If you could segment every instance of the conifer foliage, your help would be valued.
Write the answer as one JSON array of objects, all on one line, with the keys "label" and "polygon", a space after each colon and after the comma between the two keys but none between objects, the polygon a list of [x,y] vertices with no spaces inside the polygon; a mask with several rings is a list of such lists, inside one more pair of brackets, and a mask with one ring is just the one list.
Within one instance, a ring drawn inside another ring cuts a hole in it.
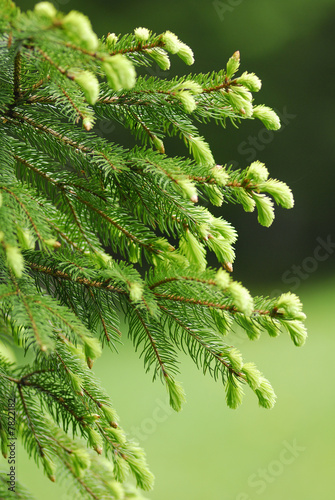
[{"label": "conifer foliage", "polygon": [[[274,202],[285,208],[293,207],[293,195],[285,183],[270,178],[266,166],[257,160],[240,171],[217,163],[205,138],[199,134],[196,124],[213,120],[224,128],[229,121],[235,126],[246,119],[259,119],[271,131],[281,127],[276,112],[263,105],[255,105],[253,94],[261,89],[261,82],[255,74],[244,72],[237,77],[241,57],[236,51],[223,69],[215,73],[166,78],[146,75],[141,67],[157,66],[166,71],[174,54],[190,66],[194,60],[192,50],[170,31],[156,35],[144,27],[122,37],[111,33],[99,40],[86,16],[79,12],[59,13],[51,3],[41,1],[33,10],[23,14],[10,0],[0,0],[1,11],[0,22],[0,333],[2,345],[0,353],[0,435],[2,454],[8,456],[8,399],[15,397],[16,432],[31,456],[52,481],[65,480],[73,490],[73,498],[142,498],[140,491],[127,486],[127,474],[132,473],[140,489],[149,490],[154,482],[142,450],[123,433],[110,399],[93,373],[93,365],[104,345],[114,350],[121,339],[120,318],[124,316],[135,349],[143,356],[145,369],[165,383],[172,408],[180,410],[185,396],[178,381],[178,350],[184,350],[202,370],[223,382],[228,407],[237,408],[248,385],[262,407],[271,408],[276,400],[272,387],[252,362],[244,362],[240,351],[225,342],[225,335],[238,325],[252,341],[265,331],[273,337],[286,330],[296,346],[304,344],[306,333],[301,301],[293,293],[286,293],[277,298],[255,297],[233,277],[235,230],[224,217],[224,202],[239,203],[247,213],[257,210],[259,223],[268,227],[274,219]],[[119,123],[135,136],[137,146],[129,150],[97,134],[99,119]],[[171,157],[165,152],[164,139],[175,135],[185,143],[185,157]],[[0,498],[33,498],[18,483],[15,492],[9,490],[3,473],[0,483]],[[7,353],[11,346],[28,354],[22,363],[14,362]],[[216,218],[207,207],[208,203],[222,208],[222,216]],[[208,267],[207,255],[216,256],[217,267]]]}]

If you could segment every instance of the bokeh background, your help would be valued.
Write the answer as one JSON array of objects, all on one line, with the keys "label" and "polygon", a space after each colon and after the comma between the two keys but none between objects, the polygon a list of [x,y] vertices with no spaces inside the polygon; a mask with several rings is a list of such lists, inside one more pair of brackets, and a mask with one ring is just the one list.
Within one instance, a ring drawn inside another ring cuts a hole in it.
[{"label": "bokeh background", "polygon": [[[305,346],[297,350],[285,335],[275,339],[263,337],[254,344],[238,333],[230,341],[242,351],[245,360],[253,360],[273,385],[278,396],[278,402],[272,411],[260,409],[252,394],[247,393],[243,405],[235,412],[226,407],[222,385],[201,374],[185,356],[181,357],[181,379],[187,394],[187,402],[181,414],[175,414],[168,408],[166,390],[144,373],[143,364],[125,336],[118,355],[106,352],[94,366],[120,415],[122,425],[146,450],[149,463],[156,476],[156,489],[145,496],[153,500],[282,500],[314,500],[318,498],[335,498],[334,466],[335,433],[334,426],[335,408],[334,343],[335,256],[334,199],[335,173],[334,162],[335,0],[232,0],[212,1],[190,0],[150,1],[60,0],[54,5],[65,12],[76,9],[88,14],[98,35],[128,32],[139,26],[148,27],[158,34],[169,28],[194,49],[196,61],[191,72],[206,72],[221,69],[236,49],[241,52],[241,71],[255,72],[263,81],[263,88],[256,97],[256,103],[272,106],[282,118],[282,129],[275,133],[266,131],[260,122],[243,121],[238,130],[229,125],[226,130],[211,124],[199,128],[211,145],[217,162],[243,168],[256,158],[266,163],[272,177],[285,181],[293,190],[296,203],[292,210],[276,209],[276,220],[270,228],[259,227],[256,215],[244,213],[241,207],[224,205],[216,212],[231,221],[238,231],[237,256],[234,266],[234,278],[243,281],[253,294],[273,295],[290,290],[301,296],[306,314],[309,337]],[[32,490],[38,500],[65,500],[69,498],[64,487],[52,484],[28,461],[24,451],[19,447],[18,478]],[[130,146],[135,142],[128,133],[104,124],[103,133],[114,140]],[[164,73],[154,68],[155,74],[168,78],[191,71],[173,55],[171,69]],[[185,146],[170,142],[168,154],[186,154]],[[16,2],[22,9],[31,8],[35,2],[21,0]]]}]

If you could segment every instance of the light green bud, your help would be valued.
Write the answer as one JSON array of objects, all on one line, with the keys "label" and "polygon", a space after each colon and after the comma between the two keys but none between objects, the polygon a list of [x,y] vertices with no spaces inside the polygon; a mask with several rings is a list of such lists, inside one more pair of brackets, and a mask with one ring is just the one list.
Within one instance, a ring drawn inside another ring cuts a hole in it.
[{"label": "light green bud", "polygon": [[102,352],[101,345],[98,339],[91,337],[85,336],[83,340],[84,340],[84,347],[85,357],[93,360],[99,357],[101,357],[100,356]]},{"label": "light green bud", "polygon": [[118,419],[118,417],[114,409],[109,406],[102,404],[100,408],[102,411],[106,419],[110,425],[115,425],[115,424]]},{"label": "light green bud", "polygon": [[231,348],[230,350],[225,353],[230,363],[231,367],[235,370],[239,372],[242,368],[243,364],[243,360],[242,355],[236,348]]},{"label": "light green bud", "polygon": [[244,72],[241,76],[236,79],[237,82],[242,85],[249,89],[252,92],[257,92],[261,89],[262,83],[260,79],[253,73]]},{"label": "light green bud", "polygon": [[211,310],[211,314],[215,322],[215,325],[219,333],[223,336],[227,335],[231,329],[231,325],[233,321],[232,317],[226,311],[218,309],[213,309]]},{"label": "light green bud", "polygon": [[287,320],[283,322],[290,335],[293,342],[296,346],[300,346],[304,345],[305,342],[307,337],[307,331],[305,326],[301,321],[297,320]]},{"label": "light green bud", "polygon": [[108,83],[111,88],[115,90],[129,89],[135,86],[136,80],[136,72],[133,63],[126,57],[120,54],[116,54],[116,55],[106,58],[102,64],[102,68],[106,75]]},{"label": "light green bud", "polygon": [[246,173],[246,177],[250,180],[256,183],[260,183],[264,182],[268,179],[269,173],[264,163],[260,162],[259,160],[255,161],[247,168]]},{"label": "light green bud", "polygon": [[210,221],[210,227],[212,231],[216,231],[220,233],[229,243],[234,243],[237,239],[237,233],[235,229],[229,222],[225,220],[220,217],[212,217]]},{"label": "light green bud", "polygon": [[206,223],[201,223],[203,224],[199,224],[198,228],[198,232],[202,237],[203,239],[207,241],[208,240],[209,232],[209,225]]},{"label": "light green bud", "polygon": [[113,261],[113,258],[105,252],[96,250],[92,255],[92,256],[96,261],[99,266],[100,267],[104,268],[108,267],[110,268]]},{"label": "light green bud", "polygon": [[246,315],[249,316],[252,314],[254,305],[253,304],[253,300],[248,290],[244,287],[238,282],[232,281],[229,286],[228,290],[232,297],[234,305],[238,308],[237,309]]},{"label": "light green bud", "polygon": [[83,120],[83,126],[86,131],[90,131],[94,125],[94,118],[92,117],[86,116]]},{"label": "light green bud", "polygon": [[116,44],[118,40],[118,36],[114,33],[109,33],[106,39],[106,43],[109,50],[113,50],[115,45]]},{"label": "light green bud", "polygon": [[206,252],[204,247],[192,233],[187,229],[183,237],[180,238],[179,249],[182,255],[186,257],[190,263],[195,264],[200,270],[204,270],[207,264],[206,257]]},{"label": "light green bud", "polygon": [[98,98],[99,94],[99,83],[97,78],[91,71],[85,70],[73,71],[69,71],[68,74],[82,89],[86,99],[89,104],[95,104]]},{"label": "light green bud", "polygon": [[55,249],[60,248],[61,244],[56,239],[52,238],[49,239],[45,240],[44,239],[44,244],[48,245],[46,246],[53,249]]},{"label": "light green bud", "polygon": [[51,19],[57,16],[57,11],[53,4],[49,2],[40,2],[36,4],[34,8],[34,12],[42,17],[48,18]]},{"label": "light green bud", "polygon": [[250,317],[245,316],[243,317],[241,316],[237,318],[238,325],[239,323],[246,332],[250,340],[256,340],[260,337],[261,333],[261,330],[258,324],[253,321]]},{"label": "light green bud", "polygon": [[101,455],[103,450],[103,439],[100,433],[88,426],[86,426],[85,429],[86,432],[88,437],[88,442],[89,446],[93,448],[97,453]]},{"label": "light green bud", "polygon": [[252,196],[256,204],[257,209],[258,213],[258,220],[260,224],[268,228],[272,223],[274,219],[274,211],[273,204],[272,200],[263,194],[260,194],[253,192]]},{"label": "light green bud", "polygon": [[69,37],[76,43],[83,45],[87,49],[92,51],[97,49],[98,45],[98,39],[97,35],[93,32],[92,28],[91,23],[88,17],[78,11],[72,10],[63,18],[62,24],[64,29]]},{"label": "light green bud", "polygon": [[179,51],[181,43],[177,36],[173,33],[171,31],[167,31],[162,35],[162,39],[165,45],[165,49],[169,52],[173,54],[175,54]]},{"label": "light green bud", "polygon": [[248,192],[246,192],[243,188],[240,188],[236,189],[235,194],[237,201],[241,203],[243,207],[243,209],[247,212],[253,212],[256,204],[254,200]]},{"label": "light green bud", "polygon": [[227,90],[225,89],[221,91],[227,96],[231,106],[239,111],[243,106],[244,105],[244,101],[243,97],[242,97],[231,88]]},{"label": "light green bud", "polygon": [[283,314],[295,319],[297,315],[299,315],[302,311],[303,306],[298,296],[290,291],[285,293],[281,294],[275,303],[275,307],[277,308],[279,313]]},{"label": "light green bud", "polygon": [[258,186],[260,190],[266,192],[271,195],[272,195],[277,204],[280,204],[284,208],[288,209],[294,207],[294,200],[292,192],[290,188],[283,182],[273,179],[271,179],[263,183]]},{"label": "light green bud", "polygon": [[3,197],[1,191],[0,192],[0,209],[2,207],[3,199]]},{"label": "light green bud", "polygon": [[211,168],[211,173],[214,178],[221,186],[225,186],[229,180],[229,175],[224,168],[220,165],[215,165],[215,166]]},{"label": "light green bud", "polygon": [[274,405],[276,401],[276,395],[271,385],[268,380],[263,377],[261,377],[259,385],[255,391],[255,393],[258,397],[259,405],[265,408],[269,409],[273,408]]},{"label": "light green bud", "polygon": [[72,455],[80,468],[83,470],[90,468],[91,462],[88,452],[83,448],[78,448],[74,450]]},{"label": "light green bud", "polygon": [[239,95],[244,101],[247,101],[251,103],[253,99],[252,93],[246,88],[242,86],[238,85],[235,85],[232,87],[231,88],[234,93]]},{"label": "light green bud", "polygon": [[258,105],[253,108],[253,117],[256,118],[260,119],[265,126],[268,130],[277,130],[281,127],[280,120],[277,114],[270,108],[264,105]]},{"label": "light green bud", "polygon": [[183,179],[179,179],[177,182],[177,186],[182,190],[185,197],[189,198],[192,202],[197,203],[198,199],[197,189],[195,185],[190,179],[185,178]]},{"label": "light green bud", "polygon": [[182,409],[182,405],[185,401],[185,394],[183,389],[181,385],[173,380],[171,377],[167,376],[165,379],[166,384],[169,394],[169,401],[170,405],[174,410],[178,412]]},{"label": "light green bud", "polygon": [[227,262],[232,262],[235,257],[235,253],[233,248],[230,242],[221,235],[214,235],[210,234],[207,242],[207,246],[215,253],[220,263]]},{"label": "light green bud", "polygon": [[208,185],[210,186],[206,186],[206,193],[209,199],[210,203],[214,205],[215,206],[222,206],[223,201],[224,197],[223,194],[217,186],[213,185]]},{"label": "light green bud", "polygon": [[228,407],[232,409],[236,409],[242,402],[243,396],[244,394],[243,389],[240,383],[236,380],[229,376],[226,383],[226,400]]},{"label": "light green bud", "polygon": [[152,139],[153,141],[154,147],[155,145],[156,150],[163,154],[165,153],[165,149],[163,141],[155,135]]},{"label": "light green bud", "polygon": [[194,55],[192,49],[187,45],[181,42],[179,46],[179,48],[177,54],[187,65],[192,65],[194,62]]},{"label": "light green bud", "polygon": [[49,479],[53,482],[55,482],[56,478],[55,477],[56,466],[54,462],[48,457],[45,454],[42,458],[42,462],[44,470]]},{"label": "light green bud", "polygon": [[229,78],[231,78],[236,72],[239,68],[240,64],[240,52],[238,51],[236,51],[230,58],[227,63],[226,70],[226,76]]},{"label": "light green bud", "polygon": [[76,357],[83,360],[85,359],[85,357],[82,346],[76,346],[68,341],[67,341],[66,345],[65,343],[67,350]]},{"label": "light green bud", "polygon": [[221,268],[217,271],[217,272],[214,278],[214,280],[217,286],[224,290],[228,287],[231,279],[228,272],[227,272]]},{"label": "light green bud", "polygon": [[34,249],[35,247],[35,240],[33,236],[29,230],[27,229],[23,229],[19,226],[17,226],[17,235],[21,248],[24,250]]},{"label": "light green bud", "polygon": [[141,251],[140,247],[135,244],[134,242],[130,241],[128,243],[128,250],[129,258],[130,262],[135,263],[139,262],[140,260],[141,255]]},{"label": "light green bud", "polygon": [[202,165],[213,165],[215,162],[212,153],[208,144],[201,136],[197,136],[189,135],[188,140],[189,149],[194,158],[196,162]]},{"label": "light green bud", "polygon": [[69,376],[72,387],[77,394],[82,395],[83,395],[83,391],[82,387],[83,383],[82,379],[76,374],[71,371],[68,371],[68,376]]},{"label": "light green bud", "polygon": [[250,386],[253,391],[254,391],[259,388],[260,385],[262,381],[262,378],[261,373],[257,368],[255,364],[251,362],[250,362],[243,364],[242,371],[246,377],[248,385]]},{"label": "light green bud", "polygon": [[8,245],[6,245],[6,254],[7,262],[9,266],[13,272],[16,277],[21,278],[24,268],[24,261],[23,257],[19,248],[14,246]]},{"label": "light green bud", "polygon": [[133,302],[137,302],[141,300],[143,296],[143,283],[133,282],[129,284],[129,292],[130,300]]},{"label": "light green bud", "polygon": [[266,329],[267,333],[272,337],[276,337],[280,335],[280,325],[279,321],[271,317],[264,316],[259,318],[260,321],[262,326]]},{"label": "light green bud", "polygon": [[201,85],[196,82],[192,80],[187,80],[182,82],[171,88],[171,91],[189,91],[193,93],[194,94],[198,94],[202,93],[203,90]]},{"label": "light green bud", "polygon": [[188,113],[192,113],[196,108],[196,102],[193,96],[190,92],[186,91],[180,91],[176,93],[175,97],[183,104],[184,110]]},{"label": "light green bud", "polygon": [[126,437],[124,432],[122,429],[113,427],[112,426],[106,429],[105,430],[106,434],[109,436],[112,441],[117,443],[120,444],[125,444],[126,442]]},{"label": "light green bud", "polygon": [[134,30],[135,38],[142,42],[143,42],[147,41],[150,36],[150,32],[147,28],[139,27]]},{"label": "light green bud", "polygon": [[148,49],[146,52],[158,65],[163,71],[169,70],[170,66],[170,60],[168,54],[163,49],[159,48],[154,48],[152,49]]}]

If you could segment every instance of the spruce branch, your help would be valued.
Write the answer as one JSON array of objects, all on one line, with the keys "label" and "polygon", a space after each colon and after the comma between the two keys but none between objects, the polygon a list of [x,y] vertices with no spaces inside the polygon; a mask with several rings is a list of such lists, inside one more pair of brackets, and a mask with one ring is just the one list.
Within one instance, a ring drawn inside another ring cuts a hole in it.
[{"label": "spruce branch", "polygon": [[[286,331],[296,347],[304,344],[307,335],[301,301],[289,291],[275,298],[255,297],[232,276],[237,231],[223,216],[213,216],[210,205],[221,207],[224,202],[239,203],[247,213],[257,208],[259,223],[267,227],[274,221],[274,203],[288,209],[294,206],[292,191],[284,182],[271,178],[266,166],[258,160],[240,169],[218,164],[205,137],[199,134],[198,125],[214,120],[219,126],[240,125],[245,120],[259,119],[267,129],[276,130],[280,127],[279,119],[272,109],[254,102],[262,83],[254,73],[239,73],[240,54],[236,51],[220,71],[169,78],[136,75],[136,68],[158,64],[164,71],[170,67],[170,55],[177,55],[189,66],[195,61],[192,50],[171,31],[157,34],[142,26],[119,38],[113,32],[99,40],[86,16],[79,12],[60,13],[51,3],[41,2],[29,13],[20,12],[10,0],[2,0],[0,22],[0,147],[1,153],[0,196],[0,327],[3,340],[29,352],[33,361],[18,366],[0,355],[0,405],[5,409],[10,391],[17,396],[18,437],[52,482],[58,477],[67,482],[73,495],[89,499],[112,498],[144,498],[125,483],[128,473],[132,473],[139,488],[149,490],[154,482],[141,449],[126,438],[110,399],[95,378],[93,364],[105,344],[113,348],[122,340],[121,319],[125,319],[129,336],[144,362],[144,368],[165,383],[172,408],[179,412],[185,399],[184,391],[175,378],[179,371],[178,351],[185,351],[202,371],[222,380],[229,408],[237,408],[242,400],[244,387],[249,386],[262,406],[270,409],[277,399],[271,386],[254,364],[244,362],[241,352],[225,342],[225,335],[240,327],[251,341],[266,331],[272,338]],[[118,124],[135,136],[136,147],[129,149],[99,136],[99,119]],[[165,138],[175,136],[186,145],[185,156],[170,156],[165,149]],[[8,444],[5,413],[0,411],[0,445],[4,455]],[[32,498],[17,485],[17,498]],[[0,497],[4,490],[3,475],[0,475]],[[208,266],[209,255],[216,259],[212,268]],[[200,204],[208,199],[208,208]]]}]

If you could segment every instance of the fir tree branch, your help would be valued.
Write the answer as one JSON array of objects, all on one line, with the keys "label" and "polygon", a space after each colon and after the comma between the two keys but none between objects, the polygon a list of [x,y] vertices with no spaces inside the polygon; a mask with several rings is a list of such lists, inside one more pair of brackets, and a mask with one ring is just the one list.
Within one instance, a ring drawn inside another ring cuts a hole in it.
[{"label": "fir tree branch", "polygon": [[34,229],[36,235],[41,242],[45,241],[44,240],[39,232],[37,227],[29,211],[24,204],[16,195],[14,192],[4,186],[0,186],[0,189],[6,192],[13,197],[20,206],[27,216],[31,224]]},{"label": "fir tree branch", "polygon": [[92,281],[86,278],[82,278],[78,277],[77,278],[73,278],[68,274],[64,272],[57,270],[52,269],[41,265],[35,264],[37,263],[27,261],[27,263],[31,268],[32,270],[46,274],[55,277],[55,278],[78,283],[87,287],[91,287],[96,288],[103,289],[125,295],[126,291],[112,285],[110,285],[109,280],[105,282]]},{"label": "fir tree branch", "polygon": [[21,384],[18,384],[18,390],[23,407],[27,419],[27,423],[33,435],[39,451],[39,455],[43,458],[45,456],[44,449],[39,439],[35,430],[35,428],[30,415],[28,409],[24,396]]},{"label": "fir tree branch", "polygon": [[183,323],[182,321],[172,314],[170,310],[163,306],[159,305],[160,309],[162,310],[169,316],[181,327],[203,347],[209,352],[211,356],[224,366],[228,371],[241,379],[245,381],[246,379],[244,374],[234,369],[230,364],[225,361],[220,354],[216,352],[208,345],[203,341],[199,335],[188,326]]},{"label": "fir tree branch", "polygon": [[158,351],[156,344],[151,334],[150,333],[149,329],[144,320],[140,314],[138,310],[134,309],[134,311],[138,318],[149,340],[154,352],[164,378],[169,378],[169,376],[165,368],[165,366]]},{"label": "fir tree branch", "polygon": [[200,299],[190,298],[181,296],[177,296],[172,294],[163,294],[155,292],[154,294],[156,298],[179,302],[182,303],[188,303],[216,309],[226,310],[232,313],[239,313],[238,309],[234,306],[230,306],[215,302],[212,302]]},{"label": "fir tree branch", "polygon": [[149,49],[163,47],[165,46],[165,44],[161,38],[160,36],[157,41],[147,44],[138,43],[138,45],[134,47],[130,47],[122,49],[118,49],[114,51],[110,52],[110,55],[123,54],[132,54],[138,52],[144,52],[148,50]]},{"label": "fir tree branch", "polygon": [[21,62],[21,53],[22,52],[18,51],[15,57],[14,64],[14,102],[16,102],[20,99],[21,95],[20,82]]}]

